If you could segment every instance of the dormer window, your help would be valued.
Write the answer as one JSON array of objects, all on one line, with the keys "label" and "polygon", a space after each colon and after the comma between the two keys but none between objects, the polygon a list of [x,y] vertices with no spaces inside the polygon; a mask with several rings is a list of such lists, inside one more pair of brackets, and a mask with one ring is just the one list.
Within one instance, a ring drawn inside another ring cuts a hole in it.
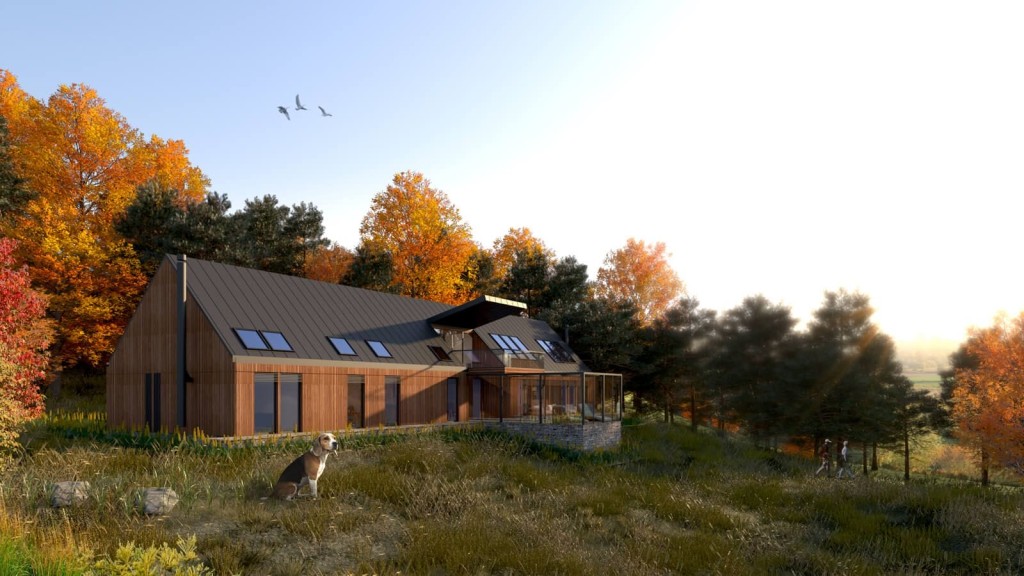
[{"label": "dormer window", "polygon": [[376,356],[384,358],[391,358],[392,355],[382,342],[373,340],[365,340],[366,344],[369,346]]}]

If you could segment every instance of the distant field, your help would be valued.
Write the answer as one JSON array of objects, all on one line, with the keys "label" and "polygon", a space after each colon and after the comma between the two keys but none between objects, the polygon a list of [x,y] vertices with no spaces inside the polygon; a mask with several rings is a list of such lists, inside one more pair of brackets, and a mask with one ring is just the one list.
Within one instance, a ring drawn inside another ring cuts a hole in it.
[{"label": "distant field", "polygon": [[941,378],[937,372],[915,372],[906,372],[905,374],[914,384],[916,388],[924,389],[937,396],[941,393]]}]

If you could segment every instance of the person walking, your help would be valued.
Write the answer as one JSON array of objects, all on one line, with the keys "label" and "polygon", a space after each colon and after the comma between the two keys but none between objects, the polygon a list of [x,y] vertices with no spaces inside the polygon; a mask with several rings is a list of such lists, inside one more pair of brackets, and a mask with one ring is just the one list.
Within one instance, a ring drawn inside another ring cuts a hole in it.
[{"label": "person walking", "polygon": [[842,479],[844,471],[850,479],[855,476],[849,466],[848,457],[848,441],[844,440],[838,459],[837,468],[838,466],[837,479]]},{"label": "person walking", "polygon": [[820,451],[821,465],[814,475],[816,478],[823,470],[828,477],[831,472],[831,464],[830,449],[831,443],[829,439],[825,439]]}]

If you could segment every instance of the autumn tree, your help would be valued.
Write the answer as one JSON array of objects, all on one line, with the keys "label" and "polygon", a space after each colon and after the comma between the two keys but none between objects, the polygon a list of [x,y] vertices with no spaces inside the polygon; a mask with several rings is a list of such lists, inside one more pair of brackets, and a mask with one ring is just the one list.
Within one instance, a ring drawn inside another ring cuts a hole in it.
[{"label": "autumn tree", "polygon": [[333,242],[326,246],[319,246],[305,256],[302,271],[302,276],[309,279],[337,284],[342,282],[352,265],[354,260],[353,252],[338,244]]},{"label": "autumn tree", "polygon": [[494,241],[492,249],[493,259],[493,272],[496,277],[503,279],[507,276],[510,270],[518,261],[531,258],[542,259],[553,263],[555,256],[554,252],[546,247],[544,243],[533,235],[529,228],[522,227],[520,228],[510,228],[505,235]]},{"label": "autumn tree", "polygon": [[1021,400],[1024,396],[1024,312],[1015,318],[999,315],[992,326],[984,329],[971,329],[965,351],[978,363],[975,367],[959,368],[955,373],[956,386],[952,393],[952,417],[957,424],[959,437],[980,454],[982,483],[987,485],[990,465],[1019,467],[1024,458],[1024,404]]},{"label": "autumn tree", "polygon": [[23,214],[26,204],[36,196],[26,186],[26,181],[18,175],[11,155],[6,118],[0,115],[0,228],[3,228],[3,221],[13,222],[16,217]]},{"label": "autumn tree", "polygon": [[459,211],[442,191],[432,187],[429,180],[419,173],[407,171],[395,175],[390,185],[372,199],[370,212],[363,219],[360,230],[361,242],[368,254],[389,254],[392,266],[392,283],[400,288],[402,294],[413,297],[452,304],[462,303],[471,294],[472,286],[467,284],[465,271],[476,248],[469,226],[462,221]]},{"label": "autumn tree", "polygon": [[53,329],[51,321],[45,318],[46,299],[31,287],[27,267],[17,267],[14,259],[15,241],[7,238],[0,238],[0,369],[0,395],[9,405],[28,418],[40,415],[44,408],[39,386],[45,377],[49,362],[48,349],[51,343]]},{"label": "autumn tree", "polygon": [[154,179],[197,199],[204,195],[209,181],[187,160],[187,151],[181,142],[153,137],[147,140],[121,116],[107,107],[96,91],[82,84],[62,85],[44,104],[22,92],[11,73],[0,70],[0,111],[9,121],[11,154],[18,175],[38,197],[27,203],[21,215],[3,224],[5,234],[19,240],[19,257],[28,264],[33,284],[49,294],[49,315],[57,321],[55,356],[61,366],[82,365],[102,367],[135,307],[147,280],[131,248],[115,230],[114,223],[134,199],[137,186]]},{"label": "autumn tree", "polygon": [[597,293],[605,298],[629,302],[636,310],[638,323],[642,326],[650,325],[655,319],[661,316],[684,291],[684,285],[668,263],[665,244],[661,242],[652,245],[630,238],[623,248],[609,252],[597,275]]}]

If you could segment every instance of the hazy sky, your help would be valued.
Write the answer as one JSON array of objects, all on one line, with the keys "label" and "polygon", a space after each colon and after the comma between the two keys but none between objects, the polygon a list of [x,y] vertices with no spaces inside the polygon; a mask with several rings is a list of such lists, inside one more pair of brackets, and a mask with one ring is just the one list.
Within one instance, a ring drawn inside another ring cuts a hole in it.
[{"label": "hazy sky", "polygon": [[[807,321],[827,290],[858,290],[870,296],[881,329],[896,339],[939,338],[961,342],[969,325],[988,326],[997,312],[1024,312],[1024,268],[1020,254],[1024,165],[1024,3],[975,1],[741,2],[571,1],[270,2],[103,2],[8,0],[1,10],[0,67],[15,73],[23,90],[45,99],[61,84],[86,83],[141,132],[185,141],[192,160],[238,208],[250,197],[274,194],[284,205],[308,201],[323,210],[328,237],[352,249],[372,198],[401,170],[421,171],[451,199],[482,245],[489,246],[511,227],[528,227],[560,256],[577,256],[594,278],[607,253],[631,238],[666,243],[674,269],[703,306],[725,312],[756,293],[792,308],[795,317]],[[276,106],[293,107],[297,92],[309,111],[292,111],[288,122]],[[334,115],[319,117],[318,104]]]}]

